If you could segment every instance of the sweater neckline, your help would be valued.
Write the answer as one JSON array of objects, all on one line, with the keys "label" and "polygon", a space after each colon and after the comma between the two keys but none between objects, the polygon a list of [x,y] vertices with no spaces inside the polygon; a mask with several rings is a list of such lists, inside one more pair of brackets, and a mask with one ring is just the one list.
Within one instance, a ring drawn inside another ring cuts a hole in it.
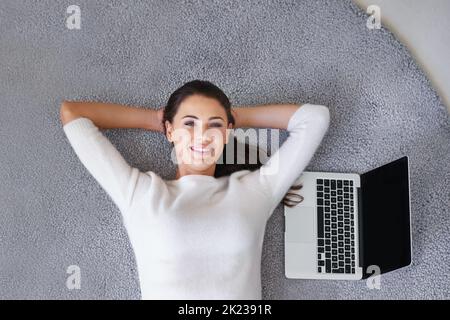
[{"label": "sweater neckline", "polygon": [[178,179],[170,180],[176,182],[177,182],[193,180],[198,180],[213,181],[217,180],[217,178],[213,176],[205,175],[192,174],[188,175],[185,175],[181,177]]}]

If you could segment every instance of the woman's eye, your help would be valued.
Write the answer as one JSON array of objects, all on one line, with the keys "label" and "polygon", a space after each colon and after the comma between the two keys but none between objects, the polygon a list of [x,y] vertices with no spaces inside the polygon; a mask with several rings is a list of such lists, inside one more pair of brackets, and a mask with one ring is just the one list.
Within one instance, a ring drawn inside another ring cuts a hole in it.
[{"label": "woman's eye", "polygon": [[187,122],[184,124],[189,126],[193,124],[193,122],[191,121]]}]

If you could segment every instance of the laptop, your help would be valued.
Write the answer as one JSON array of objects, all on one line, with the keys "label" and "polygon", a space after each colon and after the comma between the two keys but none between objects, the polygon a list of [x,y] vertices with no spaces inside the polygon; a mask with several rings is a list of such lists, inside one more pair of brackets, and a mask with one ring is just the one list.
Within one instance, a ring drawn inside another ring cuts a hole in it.
[{"label": "laptop", "polygon": [[312,172],[304,171],[294,184],[302,183],[304,187],[297,192],[305,199],[292,208],[285,206],[285,274],[286,278],[299,279],[358,280],[367,278],[375,274],[382,274],[411,265],[412,261],[409,164],[408,157],[405,156],[360,175],[355,173]]}]

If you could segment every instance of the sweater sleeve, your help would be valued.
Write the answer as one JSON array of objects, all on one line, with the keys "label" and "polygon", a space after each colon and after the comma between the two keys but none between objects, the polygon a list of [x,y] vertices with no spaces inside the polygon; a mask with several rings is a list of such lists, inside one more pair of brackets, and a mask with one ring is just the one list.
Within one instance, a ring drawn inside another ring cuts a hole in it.
[{"label": "sweater sleeve", "polygon": [[141,173],[138,169],[130,166],[109,140],[89,118],[81,117],[64,124],[63,129],[74,151],[83,165],[107,193],[123,214],[128,209],[136,187],[137,182]]},{"label": "sweater sleeve", "polygon": [[268,196],[271,207],[268,215],[277,207],[291,187],[300,176],[310,161],[319,146],[329,127],[330,117],[329,109],[325,106],[312,104],[304,104],[297,109],[289,120],[287,128],[289,135],[285,142],[270,156],[269,160],[265,163],[257,170],[251,172],[247,178],[248,182],[255,186],[259,184]]}]

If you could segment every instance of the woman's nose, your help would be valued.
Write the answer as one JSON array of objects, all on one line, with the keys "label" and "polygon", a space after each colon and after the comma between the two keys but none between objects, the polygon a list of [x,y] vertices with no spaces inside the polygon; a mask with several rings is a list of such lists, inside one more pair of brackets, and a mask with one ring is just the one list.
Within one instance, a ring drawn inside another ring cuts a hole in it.
[{"label": "woman's nose", "polygon": [[195,145],[200,146],[206,146],[212,142],[211,137],[210,137],[206,134],[202,135],[199,135],[194,137],[193,141],[195,141]]}]

